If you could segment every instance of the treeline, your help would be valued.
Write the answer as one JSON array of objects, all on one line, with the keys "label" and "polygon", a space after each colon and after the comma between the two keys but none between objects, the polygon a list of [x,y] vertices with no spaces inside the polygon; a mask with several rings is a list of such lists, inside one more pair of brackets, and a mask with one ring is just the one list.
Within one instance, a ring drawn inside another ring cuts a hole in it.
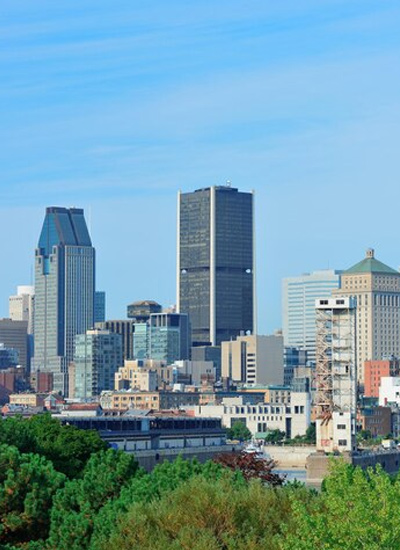
[{"label": "treeline", "polygon": [[149,475],[140,469],[132,456],[106,448],[97,434],[61,425],[49,416],[38,416],[29,420],[9,419],[0,422],[0,550],[59,550],[326,550],[330,549],[355,550],[398,550],[400,546],[400,479],[390,477],[381,470],[364,472],[337,461],[319,493],[296,483],[271,486],[260,480],[211,461],[201,466],[197,461],[178,460],[159,465]]}]

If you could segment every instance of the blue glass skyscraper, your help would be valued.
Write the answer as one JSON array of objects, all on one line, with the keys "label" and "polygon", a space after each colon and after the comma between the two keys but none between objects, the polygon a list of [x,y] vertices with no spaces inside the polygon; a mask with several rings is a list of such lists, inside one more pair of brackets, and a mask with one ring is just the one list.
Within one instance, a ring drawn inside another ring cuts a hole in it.
[{"label": "blue glass skyscraper", "polygon": [[74,356],[75,336],[93,327],[94,319],[95,267],[95,251],[92,245],[82,209],[74,208],[48,207],[35,255],[35,316],[34,325],[35,353],[33,363],[33,370],[53,373],[54,390],[67,395],[68,389],[68,367]]}]

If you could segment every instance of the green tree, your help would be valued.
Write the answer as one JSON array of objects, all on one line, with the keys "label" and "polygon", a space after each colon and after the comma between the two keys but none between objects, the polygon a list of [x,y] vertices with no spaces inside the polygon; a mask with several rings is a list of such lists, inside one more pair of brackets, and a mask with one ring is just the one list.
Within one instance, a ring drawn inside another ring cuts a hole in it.
[{"label": "green tree", "polygon": [[14,544],[47,538],[49,523],[49,516],[53,498],[57,490],[61,488],[65,481],[65,475],[55,471],[50,461],[38,455],[32,454],[22,454],[15,446],[0,445],[0,543],[7,544]]},{"label": "green tree", "polygon": [[82,478],[69,481],[61,491],[55,497],[51,515],[51,524],[49,542],[50,547],[56,550],[80,550],[88,548],[93,530],[95,516],[108,500],[117,497],[120,493],[122,487],[128,483],[138,470],[138,466],[133,456],[123,452],[110,449],[93,455],[87,463]]},{"label": "green tree", "polygon": [[285,432],[282,431],[278,429],[269,430],[265,438],[265,442],[270,443],[279,443],[283,441],[285,437]]},{"label": "green tree", "polygon": [[398,512],[400,504],[400,479],[394,480],[379,467],[375,471],[370,469],[366,472],[337,460],[332,464],[332,472],[325,481],[322,493],[310,503],[300,502],[294,491],[292,499],[293,524],[285,528],[285,534],[280,541],[280,550],[288,550],[294,548],[298,550],[330,549],[353,550],[395,550],[400,548],[400,526],[398,520]]},{"label": "green tree", "polygon": [[235,421],[231,427],[227,429],[227,437],[232,440],[247,441],[251,439],[252,435],[250,431],[244,423],[240,421]]},{"label": "green tree", "polygon": [[107,449],[107,444],[102,440],[96,431],[88,430],[80,430],[73,426],[64,426],[49,414],[40,414],[27,419],[20,417],[12,417],[0,421],[0,443],[5,443],[16,446],[22,453],[31,452],[39,454],[51,460],[56,470],[66,474],[69,478],[73,478],[80,474],[92,454]]},{"label": "green tree", "polygon": [[[166,461],[158,465],[148,474],[141,470],[137,474],[121,491],[120,496],[116,499],[108,501],[95,519],[94,531],[90,548],[97,550],[102,546],[106,546],[114,530],[117,521],[124,516],[133,503],[148,503],[157,501],[191,479],[195,476],[200,476],[205,479],[212,481],[218,480],[224,473],[224,467],[212,461],[201,464],[196,460],[184,460],[180,456],[173,462]],[[232,476],[233,483],[243,483],[243,477],[239,472]]]},{"label": "green tree", "polygon": [[308,428],[307,428],[304,440],[306,443],[315,444],[316,442],[316,425],[314,421],[313,424],[312,422]]},{"label": "green tree", "polygon": [[[281,525],[290,521],[291,507],[291,490],[276,490],[265,487],[260,481],[253,481],[247,484],[232,482],[232,474],[226,470],[218,480],[211,480],[201,476],[195,476],[174,490],[164,494],[158,502],[132,504],[126,513],[118,519],[114,532],[98,546],[96,550],[152,550],[156,549],[225,550],[275,550],[279,548],[275,540],[281,532]],[[308,493],[303,489],[299,489],[299,499],[308,497]]]}]

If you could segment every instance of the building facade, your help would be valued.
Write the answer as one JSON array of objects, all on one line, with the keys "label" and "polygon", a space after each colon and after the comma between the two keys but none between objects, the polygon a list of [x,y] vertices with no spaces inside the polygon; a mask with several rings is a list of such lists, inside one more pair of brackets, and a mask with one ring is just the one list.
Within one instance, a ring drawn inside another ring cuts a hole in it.
[{"label": "building facade", "polygon": [[104,322],[106,317],[106,295],[105,291],[95,291],[94,300],[94,323],[100,322]]},{"label": "building facade", "polygon": [[400,273],[379,261],[375,257],[373,249],[368,249],[365,258],[342,274],[340,289],[334,291],[334,297],[351,297],[356,300],[357,308],[357,315],[356,319],[357,329],[356,342],[358,379],[360,386],[364,385],[364,361],[385,359],[391,356],[400,356]]},{"label": "building facade", "polygon": [[254,242],[254,194],[242,192],[228,186],[216,186],[178,195],[177,268],[177,311],[189,315],[191,324],[194,345],[218,345],[223,341],[227,341],[243,333],[252,333],[256,332],[255,313],[255,265]]},{"label": "building facade", "polygon": [[115,375],[123,361],[122,350],[122,339],[121,335],[105,330],[94,329],[96,330],[88,330],[85,334],[76,336],[75,343],[75,350],[73,362],[75,385],[73,398],[85,400],[100,395],[101,392],[114,389],[114,383]]},{"label": "building facade", "polygon": [[27,372],[29,364],[28,357],[28,336],[27,332],[28,326],[28,321],[24,320],[13,320],[7,318],[3,319],[0,319],[0,343],[4,344],[5,347],[17,350],[18,354],[18,362],[25,370]]},{"label": "building facade", "polygon": [[291,277],[283,279],[282,296],[282,313],[284,344],[289,347],[296,348],[307,352],[307,360],[311,362],[315,362],[316,335],[316,323],[315,300],[321,298],[330,298],[333,290],[339,288],[340,284],[340,271],[330,270],[319,270],[296,277]]},{"label": "building facade", "polygon": [[287,403],[280,402],[249,404],[243,396],[223,399],[221,404],[217,405],[212,404],[194,407],[193,412],[195,416],[203,418],[208,417],[221,418],[223,425],[228,428],[232,427],[235,422],[242,422],[251,432],[253,436],[264,439],[268,432],[277,429],[284,431],[288,438],[304,435],[310,424],[310,398],[308,393],[296,393],[292,392]]},{"label": "building facade", "polygon": [[95,251],[92,245],[82,209],[74,208],[48,207],[35,255],[35,304],[34,327],[35,347],[33,365],[33,369],[53,373],[54,390],[68,395],[68,367],[74,356],[75,337],[93,327],[94,319],[95,269]]},{"label": "building facade", "polygon": [[34,301],[35,291],[34,286],[23,285],[17,287],[17,294],[9,297],[9,318],[14,321],[27,321],[28,325],[27,330],[28,334],[33,334],[34,312]]},{"label": "building facade", "polygon": [[149,324],[149,343],[148,358],[156,360],[163,360],[170,364],[177,360],[189,360],[191,344],[191,332],[188,314],[166,313],[155,313],[150,315]]},{"label": "building facade", "polygon": [[377,361],[366,361],[364,367],[364,397],[370,397],[379,398],[379,390],[382,377],[396,377],[400,376],[400,363],[398,358],[391,358],[390,359]]},{"label": "building facade", "polygon": [[224,342],[221,344],[222,370],[222,378],[228,378],[234,382],[252,385],[283,384],[283,337],[279,335],[270,335],[266,336],[256,335],[239,336],[235,341]]}]

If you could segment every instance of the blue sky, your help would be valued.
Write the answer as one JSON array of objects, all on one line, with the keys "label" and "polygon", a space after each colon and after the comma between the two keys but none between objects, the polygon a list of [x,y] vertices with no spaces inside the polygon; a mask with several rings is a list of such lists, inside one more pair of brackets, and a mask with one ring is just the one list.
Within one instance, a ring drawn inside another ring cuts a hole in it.
[{"label": "blue sky", "polygon": [[46,205],[83,206],[90,220],[97,257],[97,288],[107,290],[109,318],[124,317],[126,304],[137,299],[153,298],[167,305],[175,302],[176,191],[232,182],[233,187],[256,191],[259,319],[260,332],[270,332],[281,326],[281,278],[320,268],[344,268],[360,260],[369,245],[376,248],[378,258],[394,267],[399,267],[398,227],[400,195],[400,5],[398,0],[245,0],[179,0],[53,1],[3,0],[0,12],[0,232],[1,236],[0,315],[7,315],[7,298],[17,285],[30,282],[35,247]]}]

